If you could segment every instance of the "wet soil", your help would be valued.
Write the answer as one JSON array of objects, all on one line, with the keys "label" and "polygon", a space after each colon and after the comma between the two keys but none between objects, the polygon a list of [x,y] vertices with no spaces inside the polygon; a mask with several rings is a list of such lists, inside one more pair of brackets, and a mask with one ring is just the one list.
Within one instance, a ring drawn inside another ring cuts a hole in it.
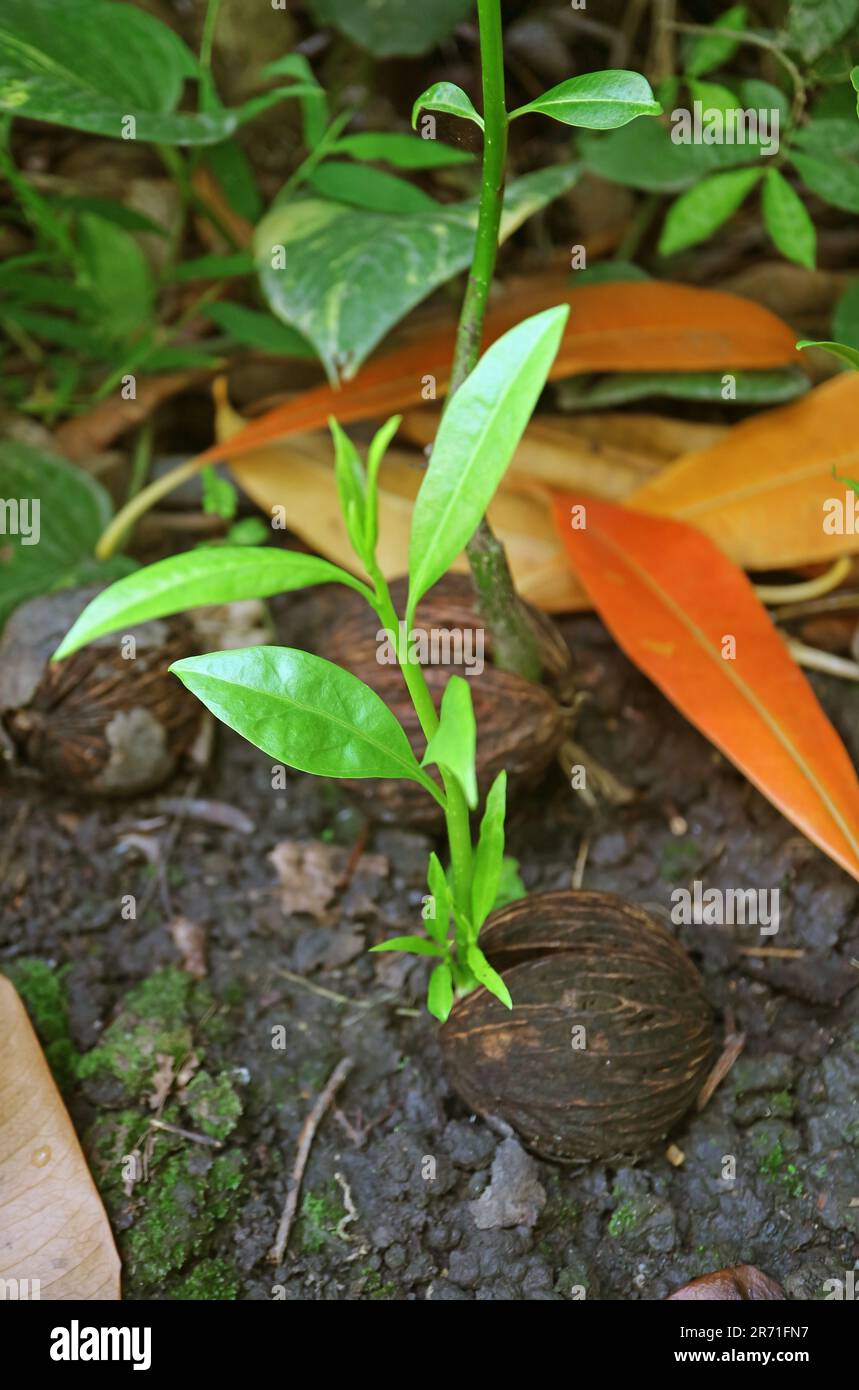
[{"label": "wet soil", "polygon": [[[585,701],[577,737],[592,754],[637,794],[629,805],[588,810],[553,769],[537,792],[513,808],[508,843],[529,891],[567,887],[587,840],[583,885],[620,893],[669,921],[672,891],[699,878],[705,886],[780,889],[781,923],[775,938],[751,926],[672,926],[701,969],[721,1026],[727,1009],[747,1036],[745,1051],[705,1109],[674,1132],[676,1167],[661,1149],[633,1168],[532,1166],[452,1093],[441,1068],[435,1023],[421,1010],[427,962],[411,957],[369,956],[366,947],[418,922],[428,839],[402,830],[369,827],[361,858],[352,851],[366,824],[338,788],[299,774],[274,787],[270,760],[224,729],[203,779],[180,774],[162,796],[196,795],[229,803],[253,822],[252,833],[166,812],[158,796],[112,804],[84,803],[60,789],[6,777],[0,783],[3,920],[0,963],[21,981],[105,1196],[124,1259],[127,1298],[655,1300],[694,1276],[730,1264],[751,1262],[781,1282],[792,1298],[819,1298],[859,1260],[859,885],[804,840],[629,664],[595,617],[564,622]],[[287,1253],[279,1267],[268,1261],[302,1122],[333,1068],[346,1055],[356,1064],[317,1132]],[[280,640],[309,646],[333,599],[319,593],[276,609]],[[821,677],[816,688],[854,756],[859,756],[858,694]],[[521,1223],[488,1227],[479,1200],[495,1175],[526,1200],[495,1203],[493,1219]],[[206,979],[188,951],[176,918],[203,929]],[[198,1138],[161,1131],[141,1142],[153,1112]],[[784,957],[746,954],[763,944],[800,953]],[[147,1159],[144,1174],[123,1167],[131,1150]],[[155,843],[161,864],[149,863],[144,850]]]}]

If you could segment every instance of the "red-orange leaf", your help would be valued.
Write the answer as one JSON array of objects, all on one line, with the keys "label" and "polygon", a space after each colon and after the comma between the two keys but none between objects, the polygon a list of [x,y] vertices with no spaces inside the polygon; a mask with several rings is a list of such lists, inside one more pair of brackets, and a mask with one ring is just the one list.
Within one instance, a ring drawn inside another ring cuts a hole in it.
[{"label": "red-orange leaf", "polygon": [[[796,363],[795,334],[769,310],[736,296],[712,290],[659,281],[606,283],[573,288],[554,277],[539,277],[511,291],[487,317],[484,341],[486,346],[524,318],[552,306],[568,302],[573,309],[550,376],[555,379],[586,372],[621,371],[695,371],[770,368]],[[394,413],[423,401],[427,377],[433,377],[438,397],[446,392],[456,332],[452,324],[424,334],[398,351],[375,358],[339,390],[323,385],[252,421],[230,440],[229,455],[233,459],[264,443],[323,427],[332,413],[343,424]],[[217,444],[198,457],[203,461],[222,456],[225,450]]]},{"label": "red-orange leaf", "polygon": [[[855,878],[859,879],[859,782],[847,752],[798,666],[794,663],[744,574],[704,534],[684,523],[644,515],[582,495],[561,494],[555,498],[555,516],[577,574],[619,645],[696,727],[712,741],[788,819]],[[586,524],[582,530],[571,527],[571,506],[585,506]],[[726,657],[729,637],[735,638],[735,658]]]}]

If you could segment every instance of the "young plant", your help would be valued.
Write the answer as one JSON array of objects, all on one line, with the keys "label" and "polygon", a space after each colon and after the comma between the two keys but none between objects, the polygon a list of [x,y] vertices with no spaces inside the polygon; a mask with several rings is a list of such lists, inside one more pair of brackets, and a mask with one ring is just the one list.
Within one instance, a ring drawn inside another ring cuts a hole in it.
[{"label": "young plant", "polygon": [[[458,556],[479,524],[530,418],[558,348],[569,309],[563,305],[525,320],[493,344],[464,382],[444,416],[413,511],[409,553],[409,589],[402,628],[376,557],[378,531],[377,486],[379,467],[400,419],[390,419],[371,442],[365,467],[349,437],[332,421],[338,494],[350,539],[366,578],[359,578],[316,556],[250,547],[197,550],[163,560],[119,580],[90,602],[53,656],[58,661],[101,635],[196,605],[267,596],[317,583],[342,582],[362,595],[396,639],[398,661],[426,743],[419,762],[399,721],[369,685],[331,662],[297,649],[263,646],[182,659],[170,668],[215,715],[269,755],[302,772],[337,778],[405,778],[420,784],[444,809],[449,855],[447,871],[433,852],[427,865],[430,907],[425,918],[427,934],[397,937],[374,949],[411,951],[438,959],[429,982],[428,1009],[445,1020],[455,996],[482,984],[510,1007],[510,994],[481,951],[478,933],[497,899],[503,865],[506,774],[501,772],[488,793],[477,843],[473,845],[468,813],[477,807],[475,757],[477,732],[468,681],[453,674],[436,711],[421,666],[410,659],[410,640],[418,603]],[[441,786],[426,769],[437,768]]]}]

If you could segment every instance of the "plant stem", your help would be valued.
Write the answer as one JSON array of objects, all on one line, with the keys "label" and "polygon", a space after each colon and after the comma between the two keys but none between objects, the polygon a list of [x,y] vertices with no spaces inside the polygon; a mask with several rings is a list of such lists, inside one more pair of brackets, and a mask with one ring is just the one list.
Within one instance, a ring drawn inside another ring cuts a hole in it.
[{"label": "plant stem", "polygon": [[[484,148],[478,222],[474,251],[458,327],[447,405],[478,361],[489,291],[495,269],[504,193],[508,121],[505,102],[503,45],[500,0],[478,0],[484,117]],[[537,639],[514,587],[504,548],[484,517],[467,547],[467,552],[480,610],[493,638],[495,664],[537,681],[542,673]]]},{"label": "plant stem", "polygon": [[208,0],[202,35],[199,59],[201,71],[201,108],[205,111],[218,103],[211,69],[214,37],[221,0]]}]

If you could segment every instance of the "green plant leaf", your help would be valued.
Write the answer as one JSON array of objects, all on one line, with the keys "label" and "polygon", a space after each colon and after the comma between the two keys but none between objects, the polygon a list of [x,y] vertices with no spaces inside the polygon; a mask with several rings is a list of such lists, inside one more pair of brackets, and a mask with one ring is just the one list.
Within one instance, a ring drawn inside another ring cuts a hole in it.
[{"label": "green plant leaf", "polygon": [[508,989],[502,978],[492,967],[479,947],[475,944],[470,944],[467,950],[467,963],[477,980],[509,1009],[513,1008],[513,1002]]},{"label": "green plant leaf", "polygon": [[789,259],[810,269],[814,269],[816,264],[816,229],[801,199],[791,185],[777,169],[771,167],[765,174],[763,184],[762,207],[765,226],[777,249]]},{"label": "green plant leaf", "polygon": [[299,99],[302,116],[302,128],[304,143],[308,150],[314,150],[323,138],[330,118],[327,98],[306,57],[299,53],[290,53],[266,65],[259,74],[264,80],[287,76],[296,78],[302,89]]},{"label": "green plant leaf", "polygon": [[432,85],[423,92],[414,103],[412,111],[412,128],[416,128],[420,113],[424,110],[433,111],[451,115],[470,120],[484,130],[484,121],[474,106],[469,96],[459,86],[443,80]]},{"label": "green plant leaf", "polygon": [[859,349],[835,341],[799,340],[795,346],[799,349],[810,347],[815,347],[826,351],[853,368],[859,370]]},{"label": "green plant leaf", "polygon": [[360,161],[382,161],[403,169],[416,169],[439,168],[473,162],[475,157],[472,153],[451,146],[439,141],[396,132],[369,132],[340,137],[331,147],[331,154],[345,154]]},{"label": "green plant leaf", "polygon": [[15,608],[28,599],[79,583],[96,582],[134,564],[123,557],[111,568],[101,565],[93,558],[94,545],[112,516],[112,505],[106,490],[85,472],[40,449],[9,439],[0,441],[0,627]]},{"label": "green plant leaf", "polygon": [[812,63],[834,44],[848,33],[859,17],[859,0],[791,0],[786,37],[789,48],[799,53],[804,63]]},{"label": "green plant leaf", "polygon": [[436,941],[446,942],[453,908],[447,877],[435,851],[431,851],[429,858],[427,879],[430,893],[434,899],[436,912],[435,919],[429,918],[425,919],[426,930]]},{"label": "green plant leaf", "polygon": [[216,302],[202,307],[201,312],[216,324],[236,342],[269,353],[301,358],[316,357],[315,351],[297,331],[282,323],[271,314],[229,302]]},{"label": "green plant leaf", "polygon": [[742,79],[739,85],[740,97],[739,105],[743,108],[759,111],[778,111],[780,131],[786,128],[790,120],[791,112],[790,101],[783,91],[771,83],[756,78]]},{"label": "green plant leaf", "polygon": [[692,99],[701,103],[703,110],[718,110],[724,112],[736,110],[739,105],[738,99],[730,89],[722,85],[690,77],[687,84]]},{"label": "green plant leaf", "polygon": [[519,873],[519,863],[514,857],[505,855],[502,861],[501,873],[495,899],[491,910],[495,911],[513,902],[518,901],[527,896],[527,890]]},{"label": "green plant leaf", "polygon": [[681,192],[700,179],[724,169],[752,163],[760,154],[760,141],[743,145],[683,143],[672,139],[672,133],[657,121],[637,120],[622,128],[602,134],[581,134],[577,144],[587,171],[616,183],[643,191],[662,193]]},{"label": "green plant leaf", "polygon": [[476,807],[478,798],[475,760],[476,750],[476,725],[470,689],[467,679],[455,674],[450,677],[442,695],[439,727],[428,743],[421,766],[435,765],[443,768],[456,778],[471,809]]},{"label": "green plant leaf", "polygon": [[711,176],[680,196],[672,205],[667,213],[658,249],[661,256],[669,256],[705,240],[735,212],[762,175],[763,170],[755,168],[730,171]]},{"label": "green plant leaf", "polygon": [[219,719],[276,760],[303,772],[325,777],[406,779],[419,783],[442,805],[445,800],[434,782],[419,767],[402,726],[374,690],[351,673],[322,658],[296,649],[263,645],[182,659],[169,668]]},{"label": "green plant leaf", "polygon": [[203,513],[220,516],[224,520],[233,520],[238,506],[238,493],[234,485],[226,478],[220,476],[213,465],[208,465],[202,470],[201,477],[203,492]]},{"label": "green plant leaf", "polygon": [[833,336],[836,341],[859,348],[859,278],[849,285],[837,302],[833,314]]},{"label": "green plant leaf", "polygon": [[502,770],[495,779],[487,795],[477,848],[475,854],[472,887],[472,913],[475,932],[479,932],[489,914],[496,905],[503,868],[505,839],[506,793],[507,779],[506,772]]},{"label": "green plant leaf", "polygon": [[[210,144],[224,140],[248,119],[285,98],[302,93],[302,85],[263,94],[235,110],[222,109],[190,114],[175,112],[186,79],[200,76],[195,57],[174,32],[152,16],[132,6],[96,0],[4,0],[0,24],[0,111],[117,139],[131,138],[168,144]],[[133,133],[127,121],[134,117]]]},{"label": "green plant leaf", "polygon": [[824,201],[844,211],[859,213],[859,166],[833,156],[826,160],[803,154],[791,149],[789,153],[790,160],[808,188]]},{"label": "green plant leaf", "polygon": [[95,597],[79,617],[52,658],[59,661],[101,635],[153,619],[170,616],[191,607],[267,597],[319,583],[342,582],[368,597],[370,591],[354,576],[318,556],[269,548],[220,546],[193,550],[158,561],[125,577]]},{"label": "green plant leaf", "polygon": [[421,5],[412,0],[375,0],[371,3],[358,3],[354,0],[308,0],[308,6],[317,21],[324,24],[331,24],[358,44],[379,58],[397,55],[419,55],[427,52],[452,33],[458,24],[467,18],[473,8],[474,0],[437,0]]},{"label": "green plant leaf", "polygon": [[710,401],[739,406],[783,403],[795,399],[809,390],[808,376],[799,368],[733,372],[733,392],[725,398],[725,372],[675,373],[626,373],[610,374],[596,378],[580,376],[556,384],[555,393],[558,404],[564,410],[592,410],[610,407],[652,397],[697,401]]},{"label": "green plant leaf", "polygon": [[351,439],[342,429],[336,419],[331,416],[329,424],[335,447],[335,478],[340,506],[352,546],[359,558],[365,560],[364,546],[367,527],[366,514],[366,478],[363,464]]},{"label": "green plant leaf", "polygon": [[366,487],[366,512],[364,540],[364,549],[369,558],[374,556],[378,537],[378,476],[380,467],[388,447],[397,432],[402,421],[402,416],[397,415],[390,418],[376,433],[370,445],[367,456]]},{"label": "green plant leaf", "polygon": [[441,421],[431,457],[414,504],[409,553],[409,589],[407,619],[410,626],[419,599],[447,570],[474,533],[516,449],[541,392],[557,351],[569,312],[568,306],[560,306],[528,318],[493,343],[449,402]]},{"label": "green plant leaf", "polygon": [[437,943],[426,938],[412,935],[407,935],[391,938],[370,948],[371,953],[390,951],[400,951],[422,955],[439,957],[446,954],[444,948]]},{"label": "green plant leaf", "polygon": [[791,147],[799,147],[800,151],[825,161],[834,155],[839,157],[855,155],[859,149],[859,126],[855,114],[851,113],[850,120],[834,119],[813,119],[805,126],[793,132],[790,137]]},{"label": "green plant leaf", "polygon": [[237,139],[233,138],[207,147],[202,157],[205,165],[212,173],[230,208],[247,222],[256,223],[263,213],[264,205],[251,162]]},{"label": "green plant leaf", "polygon": [[607,70],[582,75],[569,79],[544,93],[535,100],[511,113],[510,120],[531,113],[543,114],[565,124],[592,129],[613,129],[627,124],[640,115],[659,115],[663,108],[655,99],[649,83],[640,73],[624,70]]},{"label": "green plant leaf", "polygon": [[308,186],[324,197],[357,207],[384,213],[432,213],[440,206],[436,201],[416,185],[384,171],[345,161],[329,160],[317,167],[306,180]]},{"label": "green plant leaf", "polygon": [[720,29],[741,31],[746,27],[747,10],[745,5],[735,5],[723,13],[712,25],[710,34],[695,36],[690,44],[684,70],[690,77],[700,77],[718,67],[723,66],[733,55],[739,46],[739,40],[721,37]]},{"label": "green plant leaf", "polygon": [[436,966],[431,973],[428,985],[427,1002],[427,1010],[442,1023],[446,1021],[450,1013],[453,1002],[453,985],[450,967],[444,962]]},{"label": "green plant leaf", "polygon": [[[439,206],[431,213],[394,215],[355,209],[314,197],[299,197],[269,213],[256,230],[255,245],[261,285],[267,301],[278,318],[294,327],[317,351],[333,383],[341,376],[349,380],[390,328],[428,294],[470,264],[477,222],[477,200]],[[558,164],[511,182],[506,191],[501,233],[504,239],[531,215],[576,182],[578,166]]]},{"label": "green plant leaf", "polygon": [[184,261],[173,267],[164,275],[167,282],[187,283],[202,279],[218,280],[232,278],[239,278],[252,274],[255,269],[254,260],[250,253],[244,251],[233,254],[204,256]]},{"label": "green plant leaf", "polygon": [[129,338],[149,322],[154,314],[155,288],[146,258],[132,234],[124,229],[93,214],[82,214],[79,219],[78,237],[82,260],[82,270],[91,298],[91,316],[113,339],[122,340]]}]

